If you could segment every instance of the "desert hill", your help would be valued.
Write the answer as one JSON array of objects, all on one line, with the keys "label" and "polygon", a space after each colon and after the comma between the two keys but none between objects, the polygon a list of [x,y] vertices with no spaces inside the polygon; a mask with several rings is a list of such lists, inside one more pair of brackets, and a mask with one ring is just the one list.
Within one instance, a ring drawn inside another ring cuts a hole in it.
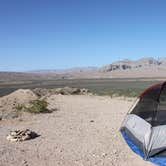
[{"label": "desert hill", "polygon": [[18,112],[16,108],[19,105],[25,104],[25,105],[29,103],[32,99],[33,100],[37,99],[37,95],[32,91],[28,89],[20,89],[8,95],[4,96],[0,98],[0,117],[1,121],[3,119],[14,118],[18,117]]}]

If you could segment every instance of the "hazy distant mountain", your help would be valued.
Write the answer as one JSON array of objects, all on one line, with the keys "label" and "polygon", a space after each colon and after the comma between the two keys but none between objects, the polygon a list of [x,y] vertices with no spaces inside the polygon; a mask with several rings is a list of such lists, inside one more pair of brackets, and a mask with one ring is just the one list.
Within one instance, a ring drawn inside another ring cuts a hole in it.
[{"label": "hazy distant mountain", "polygon": [[46,80],[65,79],[86,78],[134,78],[145,77],[149,78],[158,77],[166,78],[166,58],[160,58],[156,59],[152,58],[143,58],[138,60],[134,61],[126,59],[125,60],[117,61],[107,65],[100,67],[80,67],[68,69],[60,70],[37,70],[24,73],[10,72],[0,72],[0,81],[8,81],[13,80],[11,81],[28,80]]},{"label": "hazy distant mountain", "polygon": [[154,77],[161,77],[166,78],[166,58],[159,58],[157,59],[153,58],[149,57],[151,58],[143,58],[135,61],[129,60],[125,60],[114,62],[111,64],[106,65],[99,68],[98,70],[101,74],[102,75],[109,78],[124,78],[129,77],[133,78],[144,77],[149,77],[147,78]]},{"label": "hazy distant mountain", "polygon": [[100,72],[110,72],[118,70],[124,70],[131,69],[129,70],[136,69],[145,69],[155,67],[153,68],[162,67],[166,67],[165,64],[166,66],[166,58],[161,58],[157,60],[158,59],[150,58],[143,58],[135,61],[127,60],[118,61],[108,65],[106,65],[100,68],[99,69]]},{"label": "hazy distant mountain", "polygon": [[82,72],[92,72],[97,70],[99,68],[95,67],[74,67],[76,68],[62,69],[58,69],[52,70],[54,69],[47,70],[49,69],[45,70],[41,69],[43,70],[39,70],[29,71],[29,73],[60,73],[58,74],[67,73],[73,73],[77,72],[75,73]]},{"label": "hazy distant mountain", "polygon": [[166,58],[159,58],[159,60],[158,60],[162,65],[166,65]]},{"label": "hazy distant mountain", "polygon": [[46,74],[41,73],[41,74],[32,73],[16,72],[0,72],[0,80],[1,82],[12,81],[23,81],[38,80],[53,79],[57,79],[62,77],[56,74],[52,75]]}]

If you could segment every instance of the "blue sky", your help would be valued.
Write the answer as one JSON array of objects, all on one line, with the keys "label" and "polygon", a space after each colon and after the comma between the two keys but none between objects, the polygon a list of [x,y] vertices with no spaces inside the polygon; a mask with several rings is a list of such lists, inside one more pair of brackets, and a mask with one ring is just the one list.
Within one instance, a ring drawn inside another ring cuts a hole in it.
[{"label": "blue sky", "polygon": [[99,66],[110,63],[117,60],[126,59],[138,59],[142,57],[166,57],[166,0],[0,0],[0,70],[7,71],[23,71],[37,69],[58,69],[83,66]]}]

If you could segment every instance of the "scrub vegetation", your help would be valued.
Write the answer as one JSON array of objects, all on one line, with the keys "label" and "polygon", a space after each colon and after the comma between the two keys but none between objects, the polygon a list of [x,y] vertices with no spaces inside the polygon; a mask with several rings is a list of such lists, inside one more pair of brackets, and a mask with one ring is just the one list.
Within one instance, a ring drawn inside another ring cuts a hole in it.
[{"label": "scrub vegetation", "polygon": [[0,96],[6,95],[16,90],[21,88],[25,89],[42,88],[61,88],[66,86],[70,87],[81,88],[86,88],[90,90],[93,93],[97,94],[97,95],[124,96],[134,97],[141,93],[143,90],[152,85],[159,82],[160,81],[149,79],[140,78],[138,79],[130,79],[124,78],[126,79],[79,79],[59,80],[52,80],[34,81],[14,82],[7,83],[3,82],[0,82]]},{"label": "scrub vegetation", "polygon": [[22,111],[32,113],[43,113],[48,112],[47,105],[48,107],[48,104],[46,100],[44,99],[35,99],[37,100],[32,100],[28,106],[27,106],[23,104],[19,104],[16,106],[16,110],[20,112]]}]

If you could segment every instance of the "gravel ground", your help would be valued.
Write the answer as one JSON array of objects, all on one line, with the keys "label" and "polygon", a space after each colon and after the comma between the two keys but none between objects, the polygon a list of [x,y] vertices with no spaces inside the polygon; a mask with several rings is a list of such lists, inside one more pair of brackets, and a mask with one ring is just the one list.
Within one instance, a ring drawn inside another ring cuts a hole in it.
[{"label": "gravel ground", "polygon": [[[133,101],[115,98],[96,96],[71,96],[53,95],[48,98],[50,108],[57,108],[57,110],[52,113],[28,116],[13,120],[6,120],[0,121],[0,166],[104,166],[134,166],[148,166],[152,165],[151,163],[143,160],[129,149],[129,148],[119,133],[119,129],[124,117]],[[5,139],[10,130],[21,129],[25,129],[27,128],[33,130],[42,136],[35,139],[22,142],[10,142]]]}]

